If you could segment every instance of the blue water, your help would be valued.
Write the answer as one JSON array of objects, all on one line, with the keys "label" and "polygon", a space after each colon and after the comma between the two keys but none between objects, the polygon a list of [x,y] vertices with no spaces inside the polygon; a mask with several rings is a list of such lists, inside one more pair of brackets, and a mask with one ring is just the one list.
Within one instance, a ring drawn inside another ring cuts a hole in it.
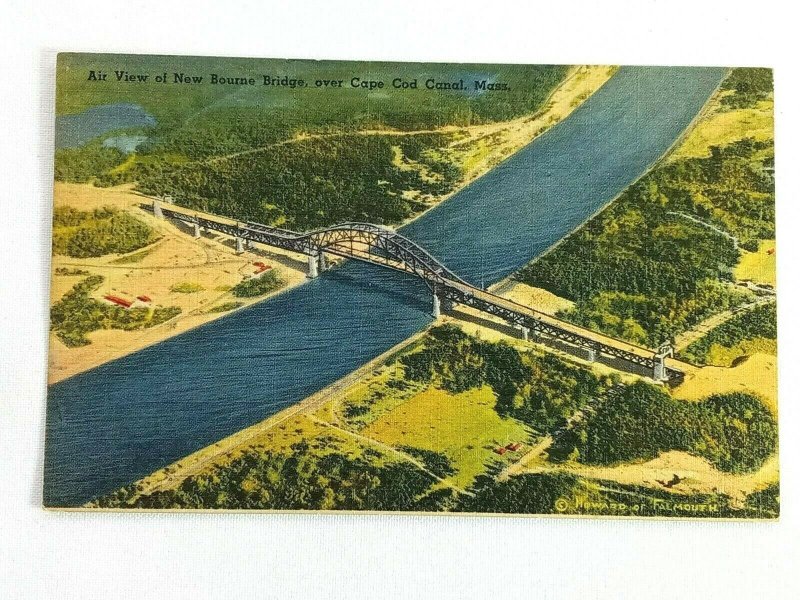
[{"label": "blue water", "polygon": [[[423,285],[409,276],[354,262],[276,297],[49,387],[45,468],[45,505],[74,506],[124,485],[303,399],[413,334],[429,322],[430,300]],[[468,281],[485,287],[511,273],[558,241],[644,173],[671,145],[692,120],[724,75],[723,69],[625,67],[571,116],[482,178],[402,230],[404,234],[418,242]]]},{"label": "blue water", "polygon": [[111,131],[155,127],[156,119],[137,104],[127,103],[116,103],[114,104],[102,105],[89,108],[80,113],[56,116],[55,129],[55,149],[78,147],[91,140]]}]

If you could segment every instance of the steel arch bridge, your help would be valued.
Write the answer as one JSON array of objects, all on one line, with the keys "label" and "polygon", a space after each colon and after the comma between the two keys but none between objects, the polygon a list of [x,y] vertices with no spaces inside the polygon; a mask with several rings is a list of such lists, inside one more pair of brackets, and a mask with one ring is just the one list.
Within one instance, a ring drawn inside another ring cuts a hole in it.
[{"label": "steel arch bridge", "polygon": [[416,243],[393,230],[375,224],[356,222],[348,222],[300,234],[291,231],[249,222],[244,225],[245,233],[239,233],[251,240],[285,248],[317,258],[319,265],[324,269],[324,253],[379,265],[415,275],[424,281],[431,290],[448,282],[457,282],[464,285],[468,284]]},{"label": "steel arch bridge", "polygon": [[658,381],[680,382],[688,366],[672,359],[672,347],[664,344],[656,351],[638,346],[592,331],[473,286],[459,277],[419,245],[394,230],[370,223],[350,222],[302,233],[252,222],[237,221],[172,205],[164,206],[159,200],[153,200],[152,209],[155,216],[177,219],[193,227],[195,237],[200,237],[202,229],[217,231],[236,239],[237,251],[242,252],[246,241],[259,243],[307,255],[308,259],[309,277],[313,278],[326,268],[326,254],[362,261],[414,275],[423,280],[433,295],[433,316],[439,317],[441,300],[454,304],[461,304],[500,318],[521,330],[526,340],[530,333],[561,341],[584,349],[592,363],[601,354],[652,370],[653,378]]}]

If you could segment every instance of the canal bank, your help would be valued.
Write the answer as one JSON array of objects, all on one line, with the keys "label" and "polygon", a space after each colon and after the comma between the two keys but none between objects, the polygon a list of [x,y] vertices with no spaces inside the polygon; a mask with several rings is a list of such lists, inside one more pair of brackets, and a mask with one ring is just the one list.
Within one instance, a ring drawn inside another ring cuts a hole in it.
[{"label": "canal bank", "polygon": [[[427,290],[415,279],[367,265],[349,264],[295,290],[51,387],[48,409],[45,503],[50,506],[75,506],[136,479],[306,398],[413,334],[430,322]],[[551,246],[643,174],[681,135],[721,80],[724,69],[623,68],[570,117],[480,179],[402,230],[472,284],[485,287],[503,278]]]}]

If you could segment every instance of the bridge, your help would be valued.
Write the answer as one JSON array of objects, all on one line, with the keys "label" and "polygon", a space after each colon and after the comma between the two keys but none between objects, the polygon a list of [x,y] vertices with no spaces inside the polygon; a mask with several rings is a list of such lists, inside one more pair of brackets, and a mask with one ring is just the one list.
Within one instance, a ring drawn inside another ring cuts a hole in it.
[{"label": "bridge", "polygon": [[200,236],[203,229],[219,232],[235,239],[237,252],[243,252],[247,244],[255,242],[308,256],[308,277],[314,278],[328,267],[326,255],[356,260],[411,274],[423,280],[432,293],[432,316],[440,317],[443,302],[450,306],[460,304],[500,318],[520,330],[526,341],[533,335],[556,340],[585,349],[589,361],[594,362],[601,355],[616,358],[649,370],[656,381],[674,383],[682,382],[685,368],[672,357],[672,349],[667,343],[654,351],[586,329],[473,286],[459,277],[420,246],[392,229],[368,223],[345,223],[304,233],[253,222],[242,222],[153,200],[152,211],[156,217],[177,219],[193,228],[195,238]]}]

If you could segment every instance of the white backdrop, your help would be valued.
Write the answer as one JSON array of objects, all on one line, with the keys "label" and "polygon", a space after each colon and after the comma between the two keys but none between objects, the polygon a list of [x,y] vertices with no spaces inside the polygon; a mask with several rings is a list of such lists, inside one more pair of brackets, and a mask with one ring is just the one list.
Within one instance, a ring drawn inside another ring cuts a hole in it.
[{"label": "white backdrop", "polygon": [[[800,598],[798,578],[798,382],[798,289],[795,278],[798,257],[797,114],[796,20],[776,2],[605,1],[585,4],[563,1],[540,5],[530,2],[286,2],[242,1],[143,2],[6,0],[0,11],[2,50],[0,77],[0,228],[0,598],[234,598],[245,597],[306,598],[459,598],[512,596],[520,598]],[[55,52],[61,50],[306,58],[497,62],[771,66],[776,68],[780,360],[781,384],[782,516],[779,523],[732,523],[454,517],[47,513],[40,508],[44,425]]]}]

